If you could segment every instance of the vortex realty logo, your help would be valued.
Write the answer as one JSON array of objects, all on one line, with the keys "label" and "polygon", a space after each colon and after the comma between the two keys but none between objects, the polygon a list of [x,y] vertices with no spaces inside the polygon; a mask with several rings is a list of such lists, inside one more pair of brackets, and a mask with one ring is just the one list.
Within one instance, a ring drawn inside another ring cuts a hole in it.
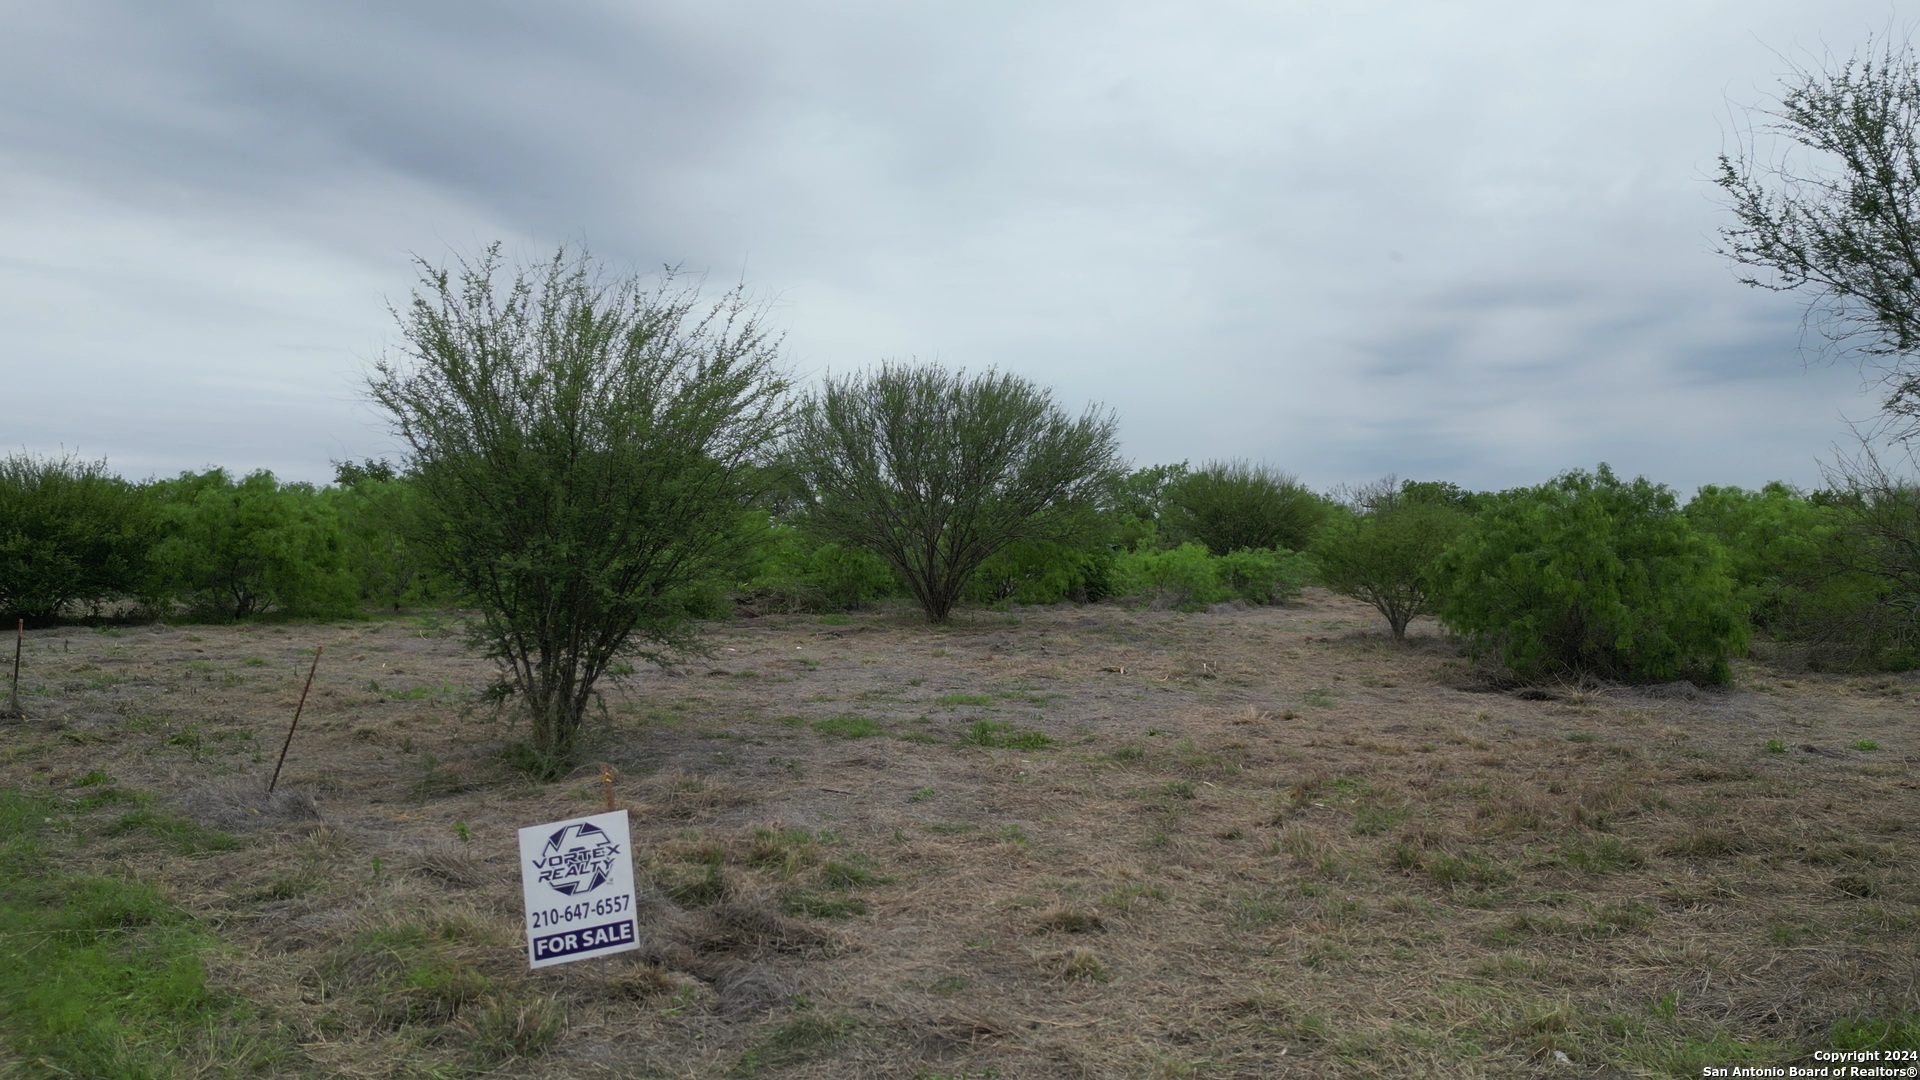
[{"label": "vortex realty logo", "polygon": [[589,894],[607,882],[621,848],[600,827],[588,822],[575,822],[553,833],[547,840],[541,852],[533,861],[539,880],[562,894],[571,896]]}]

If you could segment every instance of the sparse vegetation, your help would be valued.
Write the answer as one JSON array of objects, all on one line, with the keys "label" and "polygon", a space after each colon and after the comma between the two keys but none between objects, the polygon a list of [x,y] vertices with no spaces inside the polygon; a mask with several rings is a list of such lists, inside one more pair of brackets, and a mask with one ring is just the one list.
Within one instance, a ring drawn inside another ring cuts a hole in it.
[{"label": "sparse vegetation", "polygon": [[[1225,608],[1200,617],[1122,604],[980,615],[932,629],[884,612],[837,618],[775,613],[709,626],[711,659],[604,685],[579,754],[611,765],[617,803],[632,807],[645,948],[560,974],[526,970],[511,852],[519,826],[602,808],[598,767],[539,785],[507,766],[525,721],[473,694],[488,671],[459,647],[457,611],[340,623],[33,630],[26,639],[28,723],[0,731],[0,782],[16,832],[0,854],[0,1059],[82,1075],[563,1075],[582,1056],[632,1074],[852,1074],[879,1062],[930,1075],[1054,1075],[1526,1075],[1557,1048],[1586,1071],[1695,1076],[1705,1064],[1801,1061],[1819,1048],[1912,1046],[1907,984],[1919,935],[1908,678],[1809,671],[1731,657],[1729,690],[1549,682],[1510,693],[1462,694],[1468,659],[1443,638],[1390,649],[1373,609],[1311,588],[1287,606]],[[308,637],[329,645],[276,799],[258,787],[278,740],[261,720],[299,693]],[[1796,980],[1787,1004],[1740,974],[1777,969]],[[81,936],[65,921],[112,910],[111,928]],[[1041,1026],[1007,1022],[1008,1001]]]}]

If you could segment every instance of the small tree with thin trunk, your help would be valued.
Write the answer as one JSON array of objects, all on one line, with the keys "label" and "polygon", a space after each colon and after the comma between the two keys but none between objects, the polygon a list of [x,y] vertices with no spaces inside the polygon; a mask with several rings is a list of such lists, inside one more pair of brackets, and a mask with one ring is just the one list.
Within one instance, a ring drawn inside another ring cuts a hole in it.
[{"label": "small tree with thin trunk", "polygon": [[1461,508],[1429,492],[1435,485],[1400,484],[1391,476],[1351,493],[1345,506],[1333,514],[1312,546],[1322,582],[1328,589],[1370,603],[1387,619],[1392,638],[1403,641],[1411,619],[1430,612],[1433,601],[1433,565],[1443,550],[1462,531],[1469,517]]},{"label": "small tree with thin trunk", "polygon": [[776,367],[777,348],[738,288],[709,305],[667,273],[652,290],[631,278],[608,281],[587,256],[560,252],[544,266],[506,270],[495,245],[476,263],[460,262],[457,274],[420,261],[421,283],[399,320],[406,356],[377,363],[368,388],[410,450],[407,467],[420,502],[416,540],[478,610],[474,642],[506,669],[503,687],[521,695],[531,722],[531,746],[541,770],[552,776],[567,764],[598,679],[625,652],[656,660],[697,644],[688,604],[693,593],[736,557],[754,462],[783,429],[783,381]]},{"label": "small tree with thin trunk", "polygon": [[808,488],[806,522],[826,538],[875,552],[896,569],[933,623],[947,620],[973,572],[989,557],[1023,539],[1067,541],[1093,521],[1093,509],[1120,474],[1112,415],[1092,405],[1076,420],[1055,405],[1048,392],[1017,376],[992,372],[970,377],[931,365],[883,364],[876,372],[829,380],[802,408],[792,457]]}]

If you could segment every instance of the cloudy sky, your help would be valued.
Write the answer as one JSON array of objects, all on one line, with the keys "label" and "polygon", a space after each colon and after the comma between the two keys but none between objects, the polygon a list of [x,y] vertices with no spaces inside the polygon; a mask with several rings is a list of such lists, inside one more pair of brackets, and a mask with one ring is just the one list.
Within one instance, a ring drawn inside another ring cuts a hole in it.
[{"label": "cloudy sky", "polygon": [[0,0],[0,448],[101,456],[133,478],[217,465],[322,482],[335,459],[392,454],[395,445],[356,387],[361,372],[396,340],[389,308],[413,287],[410,252],[438,261],[498,239],[524,258],[584,240],[601,259],[640,272],[671,262],[769,299],[793,372],[807,380],[897,357],[1011,370],[1053,387],[1062,403],[1111,405],[1136,464],[1242,456],[1274,463],[1321,487],[1394,473],[1493,489],[1604,461],[1690,491],[1698,483],[1818,482],[1818,463],[1875,404],[1854,368],[1806,364],[1796,299],[1745,289],[1712,250],[1725,214],[1707,177],[1747,106],[1766,102],[1789,65],[1847,53],[1907,17],[1885,1],[1695,0],[1598,4],[1342,2],[1146,3],[166,3]]}]

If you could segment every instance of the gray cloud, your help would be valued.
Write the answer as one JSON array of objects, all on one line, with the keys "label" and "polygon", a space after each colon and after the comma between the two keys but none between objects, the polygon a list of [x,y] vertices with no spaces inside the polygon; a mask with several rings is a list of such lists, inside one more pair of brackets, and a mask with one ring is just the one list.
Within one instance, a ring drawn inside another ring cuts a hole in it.
[{"label": "gray cloud", "polygon": [[40,449],[77,445],[134,474],[220,464],[324,480],[329,459],[385,450],[380,421],[356,401],[355,372],[392,339],[385,303],[410,288],[408,253],[472,252],[496,237],[531,258],[583,238],[605,259],[642,269],[673,262],[776,295],[793,365],[805,375],[909,355],[1016,370],[1053,386],[1064,403],[1099,399],[1119,409],[1127,448],[1140,462],[1265,457],[1322,486],[1396,471],[1492,487],[1604,461],[1672,483],[1818,481],[1815,461],[1873,401],[1851,368],[1803,365],[1794,300],[1746,291],[1711,252],[1719,215],[1705,181],[1733,100],[1763,101],[1786,51],[1830,41],[1841,52],[1888,20],[1884,4],[1723,3],[1558,9],[1510,2],[1436,6],[888,5],[144,5],[98,0],[14,12],[0,55],[0,441]]}]

